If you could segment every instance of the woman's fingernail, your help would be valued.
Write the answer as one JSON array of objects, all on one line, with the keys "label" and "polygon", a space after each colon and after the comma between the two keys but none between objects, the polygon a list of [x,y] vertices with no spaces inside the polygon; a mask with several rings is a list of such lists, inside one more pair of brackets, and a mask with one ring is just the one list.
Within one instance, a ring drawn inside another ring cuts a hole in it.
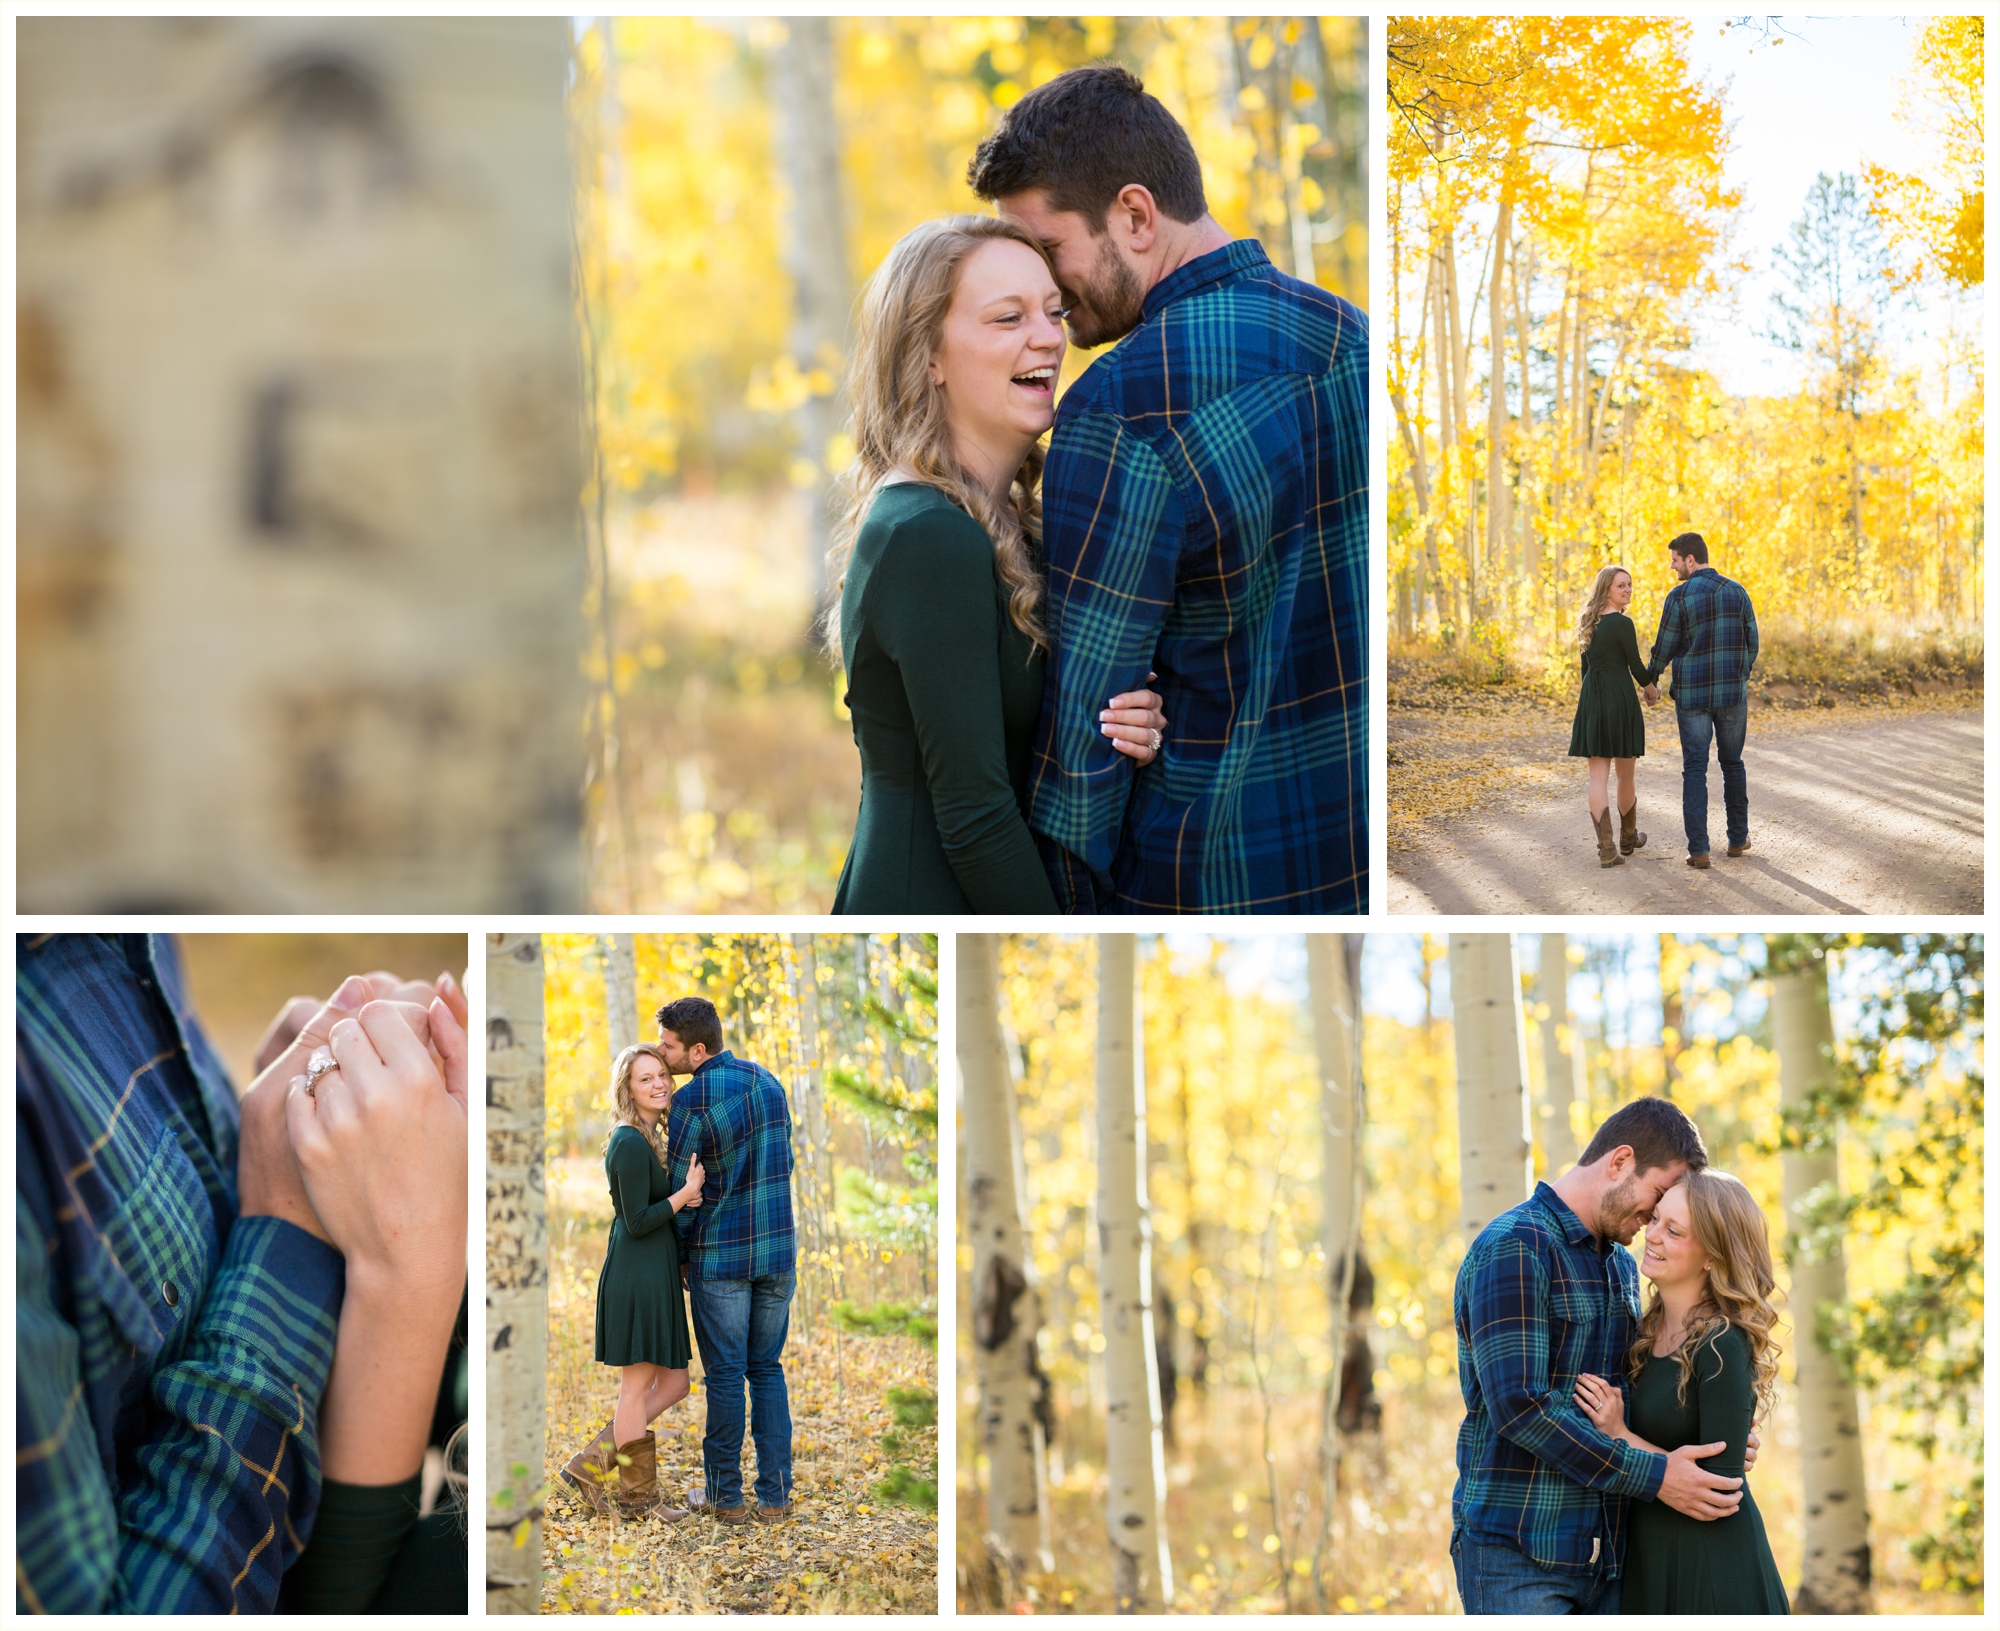
[{"label": "woman's fingernail", "polygon": [[372,989],[364,977],[351,976],[343,981],[330,1000],[332,1006],[346,1010],[353,1010],[365,1005],[372,997]]},{"label": "woman's fingernail", "polygon": [[448,970],[438,976],[437,987],[440,995],[449,995],[455,992],[457,988],[452,976]]}]

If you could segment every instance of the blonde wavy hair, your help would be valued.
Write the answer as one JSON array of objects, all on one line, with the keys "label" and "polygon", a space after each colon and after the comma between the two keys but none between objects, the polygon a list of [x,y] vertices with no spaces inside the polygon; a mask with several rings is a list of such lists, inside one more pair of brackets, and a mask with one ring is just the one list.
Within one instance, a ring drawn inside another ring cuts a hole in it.
[{"label": "blonde wavy hair", "polygon": [[951,435],[943,389],[929,375],[964,262],[986,242],[1009,241],[1023,244],[1049,265],[1047,251],[1027,230],[1002,217],[962,214],[922,223],[898,241],[864,290],[848,382],[854,459],[837,477],[837,508],[827,560],[834,601],[825,622],[827,649],[837,663],[843,662],[839,598],[856,537],[885,478],[901,469],[936,489],[978,521],[991,538],[1014,624],[1043,651],[1050,645],[1040,611],[1046,588],[1027,539],[1041,526],[1039,488],[1045,453],[1039,441],[1031,447],[1002,506],[962,467]]},{"label": "blonde wavy hair", "polygon": [[619,1125],[634,1127],[646,1138],[662,1168],[668,1167],[668,1149],[666,1139],[666,1116],[661,1114],[650,1133],[638,1116],[632,1096],[631,1081],[636,1059],[647,1055],[658,1061],[665,1073],[669,1065],[661,1048],[654,1044],[638,1043],[621,1050],[614,1061],[611,1076],[611,1088],[613,1103],[613,1123],[607,1131],[602,1153],[608,1153],[611,1136]]},{"label": "blonde wavy hair", "polygon": [[[1690,1313],[1683,1342],[1673,1355],[1680,1369],[1676,1398],[1684,1405],[1689,1382],[1696,1380],[1696,1354],[1732,1325],[1744,1333],[1750,1348],[1758,1418],[1765,1416],[1774,1402],[1780,1349],[1772,1337],[1779,1318],[1772,1301],[1776,1287],[1766,1221],[1763,1212],[1740,1179],[1707,1169],[1691,1172],[1684,1178],[1693,1237],[1708,1259],[1707,1282],[1701,1299]],[[1635,1380],[1651,1357],[1665,1313],[1658,1287],[1653,1289],[1628,1354],[1628,1372]]]},{"label": "blonde wavy hair", "polygon": [[1601,569],[1585,601],[1578,620],[1577,633],[1579,650],[1587,652],[1598,624],[1605,611],[1612,585],[1617,575],[1623,573],[1629,580],[1632,576],[1628,567],[1614,563]]}]

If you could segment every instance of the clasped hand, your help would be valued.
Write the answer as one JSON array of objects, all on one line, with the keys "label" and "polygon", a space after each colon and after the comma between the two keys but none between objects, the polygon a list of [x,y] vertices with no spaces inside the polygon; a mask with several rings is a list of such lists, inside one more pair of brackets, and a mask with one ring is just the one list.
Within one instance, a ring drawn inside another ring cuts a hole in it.
[{"label": "clasped hand", "polygon": [[[456,1289],[464,1275],[468,1130],[466,1001],[448,974],[434,988],[379,974],[352,977],[305,1019],[303,999],[289,1003],[259,1049],[260,1074],[243,1099],[238,1191],[243,1215],[277,1215],[330,1243],[346,1257],[349,1279],[390,1278],[407,1287],[434,1279]],[[314,1056],[329,1051],[340,1067],[319,1077],[310,1096],[304,1091],[306,1066]]]},{"label": "clasped hand", "polygon": [[1642,694],[1646,703],[1650,706],[1657,705],[1662,697],[1657,685],[1648,685],[1642,688]]},{"label": "clasped hand", "polygon": [[680,1209],[699,1207],[702,1203],[702,1190],[704,1179],[704,1170],[698,1154],[691,1157],[686,1179],[682,1188],[674,1197]]},{"label": "clasped hand", "polygon": [[[1662,1502],[1700,1521],[1710,1521],[1731,1515],[1741,1504],[1743,1479],[1711,1473],[1697,1464],[1701,1460],[1721,1453],[1728,1448],[1726,1441],[1702,1445],[1686,1445],[1667,1453],[1641,1440],[1625,1426],[1623,1391],[1604,1379],[1588,1373],[1577,1378],[1574,1401],[1600,1431],[1654,1453],[1665,1453],[1668,1463],[1658,1496]],[[1755,1432],[1746,1455],[1746,1470],[1755,1460]]]}]

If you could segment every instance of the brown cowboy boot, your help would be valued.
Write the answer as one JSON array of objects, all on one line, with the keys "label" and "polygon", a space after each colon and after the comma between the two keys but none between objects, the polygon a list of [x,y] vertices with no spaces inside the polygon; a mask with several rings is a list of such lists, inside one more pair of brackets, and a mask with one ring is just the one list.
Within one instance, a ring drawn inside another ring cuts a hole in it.
[{"label": "brown cowboy boot", "polygon": [[1605,867],[1621,864],[1623,859],[1612,836],[1611,812],[1608,808],[1605,813],[1592,817],[1597,839],[1599,864]]},{"label": "brown cowboy boot", "polygon": [[565,1464],[560,1475],[600,1517],[608,1515],[611,1509],[610,1489],[618,1482],[618,1472],[615,1462],[614,1423],[608,1420],[597,1436]]},{"label": "brown cowboy boot", "polygon": [[619,1446],[617,1451],[619,1482],[617,1503],[621,1516],[628,1520],[650,1518],[663,1523],[677,1522],[689,1516],[686,1511],[666,1505],[658,1484],[655,1437],[650,1430],[640,1438]]},{"label": "brown cowboy boot", "polygon": [[1628,855],[1637,849],[1645,847],[1647,835],[1636,828],[1636,793],[1633,805],[1621,813],[1621,829],[1619,847],[1621,854]]}]

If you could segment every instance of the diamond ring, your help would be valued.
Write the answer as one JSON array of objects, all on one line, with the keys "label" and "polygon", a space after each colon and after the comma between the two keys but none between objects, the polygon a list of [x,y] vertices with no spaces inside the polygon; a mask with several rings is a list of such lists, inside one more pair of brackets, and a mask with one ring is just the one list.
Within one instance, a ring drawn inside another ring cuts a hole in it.
[{"label": "diamond ring", "polygon": [[316,1098],[316,1087],[322,1079],[340,1068],[338,1062],[329,1051],[317,1056],[310,1063],[305,1078],[305,1091],[308,1096]]}]

